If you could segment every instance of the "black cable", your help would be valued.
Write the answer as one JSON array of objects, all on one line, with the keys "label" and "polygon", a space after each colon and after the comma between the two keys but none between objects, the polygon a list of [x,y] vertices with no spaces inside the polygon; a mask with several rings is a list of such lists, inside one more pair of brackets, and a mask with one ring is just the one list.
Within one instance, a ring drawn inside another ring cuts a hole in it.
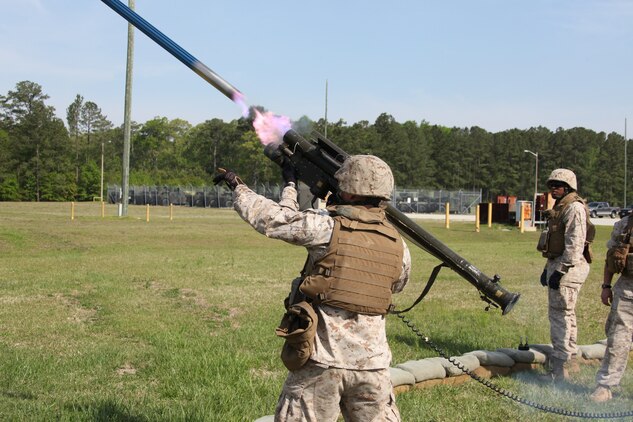
[{"label": "black cable", "polygon": [[419,329],[408,319],[402,314],[395,315],[402,320],[413,332],[417,336],[421,338],[426,344],[442,357],[446,359],[452,364],[476,381],[502,396],[517,402],[542,411],[565,416],[592,419],[609,419],[633,416],[633,411],[628,411],[608,413],[592,413],[573,411],[544,405],[521,397],[507,390],[496,385],[490,381],[479,376],[470,371],[460,362],[452,357],[448,356],[441,348],[433,343],[428,337],[421,334]]}]

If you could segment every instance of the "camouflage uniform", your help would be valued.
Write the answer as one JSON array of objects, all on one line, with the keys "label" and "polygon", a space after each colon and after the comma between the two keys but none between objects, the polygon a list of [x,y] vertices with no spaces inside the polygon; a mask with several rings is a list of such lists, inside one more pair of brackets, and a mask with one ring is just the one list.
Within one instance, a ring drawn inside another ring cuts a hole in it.
[{"label": "camouflage uniform", "polygon": [[[620,276],[612,289],[613,297],[610,312],[605,325],[605,330],[608,337],[605,355],[600,368],[596,376],[596,380],[599,385],[610,387],[619,385],[626,368],[632,341],[633,331],[633,275],[628,273]],[[629,216],[615,223],[610,239],[607,244],[607,249],[616,246],[618,235],[624,231],[628,221]]]},{"label": "camouflage uniform", "polygon": [[[369,316],[323,305],[315,308],[319,318],[314,348],[307,364],[299,370],[290,372],[283,388],[276,411],[275,421],[335,421],[342,409],[345,420],[371,421],[398,421],[399,417],[390,382],[389,369],[391,354],[386,337],[385,316]],[[281,200],[278,204],[255,193],[243,184],[235,189],[234,207],[242,218],[259,232],[271,238],[306,247],[311,258],[316,261],[326,253],[335,222],[327,211],[311,209],[299,211],[296,188],[289,186],[283,189]],[[394,293],[401,291],[408,280],[410,269],[410,254],[405,244],[402,272],[399,280],[393,286]]]},{"label": "camouflage uniform", "polygon": [[575,308],[580,289],[587,277],[590,269],[589,265],[583,255],[585,244],[587,226],[586,221],[587,217],[584,204],[574,201],[562,211],[561,220],[565,227],[565,250],[561,256],[548,260],[546,265],[547,279],[556,271],[560,271],[569,268],[567,272],[560,281],[560,286],[558,290],[548,288],[548,313],[550,325],[550,336],[553,347],[552,357],[563,361],[567,361],[577,354],[577,330]]}]

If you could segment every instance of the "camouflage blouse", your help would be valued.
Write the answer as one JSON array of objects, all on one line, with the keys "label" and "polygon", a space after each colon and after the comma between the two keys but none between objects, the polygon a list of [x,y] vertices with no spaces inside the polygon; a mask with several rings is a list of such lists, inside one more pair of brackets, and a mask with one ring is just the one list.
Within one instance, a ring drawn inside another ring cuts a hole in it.
[{"label": "camouflage blouse", "polygon": [[[385,327],[385,316],[374,316],[364,315],[328,306],[318,306],[316,310],[319,317],[314,349],[311,356],[312,360],[324,366],[360,370],[384,369],[389,367],[391,360],[391,352],[387,343]],[[274,239],[279,239],[294,245],[304,246],[314,260],[321,258],[325,253],[333,231],[334,221],[325,210],[310,209],[299,212],[296,189],[291,186],[284,188],[280,202],[275,202],[257,194],[244,185],[239,185],[234,191],[234,207],[240,216],[260,233]],[[401,275],[393,288],[394,293],[400,292],[408,282],[411,266],[411,258],[408,248],[405,244]]]}]

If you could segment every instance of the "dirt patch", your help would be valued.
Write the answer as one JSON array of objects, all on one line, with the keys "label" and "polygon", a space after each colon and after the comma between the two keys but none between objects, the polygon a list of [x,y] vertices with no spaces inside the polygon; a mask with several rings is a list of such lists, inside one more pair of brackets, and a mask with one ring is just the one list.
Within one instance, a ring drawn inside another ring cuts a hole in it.
[{"label": "dirt patch", "polygon": [[67,319],[75,323],[83,324],[94,322],[97,318],[97,311],[96,309],[84,307],[76,296],[80,295],[77,291],[73,291],[71,297],[61,293],[52,294],[56,301],[60,301],[65,307],[69,309],[71,314]]},{"label": "dirt patch", "polygon": [[137,370],[131,363],[127,362],[124,364],[116,370],[116,374],[120,376],[131,375],[135,375],[137,372]]},{"label": "dirt patch", "polygon": [[276,373],[272,371],[264,368],[251,368],[249,371],[250,375],[255,378],[264,379],[268,379],[272,378],[275,374]]}]

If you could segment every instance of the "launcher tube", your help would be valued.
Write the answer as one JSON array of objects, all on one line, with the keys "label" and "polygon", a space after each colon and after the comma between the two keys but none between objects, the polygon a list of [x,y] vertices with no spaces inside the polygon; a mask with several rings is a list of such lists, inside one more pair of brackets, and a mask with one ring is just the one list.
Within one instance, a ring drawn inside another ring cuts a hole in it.
[{"label": "launcher tube", "polygon": [[504,289],[497,283],[498,277],[492,279],[480,271],[480,270],[410,219],[404,214],[392,205],[388,204],[386,208],[387,217],[399,232],[417,245],[431,254],[440,260],[447,266],[460,275],[474,286],[489,299],[501,307],[503,315],[507,314],[517,302],[519,298],[519,294],[512,293]]},{"label": "launcher tube", "polygon": [[189,53],[176,43],[119,0],[100,0],[158,44],[212,85],[227,97],[235,102],[242,95],[238,90],[199,60]]}]

